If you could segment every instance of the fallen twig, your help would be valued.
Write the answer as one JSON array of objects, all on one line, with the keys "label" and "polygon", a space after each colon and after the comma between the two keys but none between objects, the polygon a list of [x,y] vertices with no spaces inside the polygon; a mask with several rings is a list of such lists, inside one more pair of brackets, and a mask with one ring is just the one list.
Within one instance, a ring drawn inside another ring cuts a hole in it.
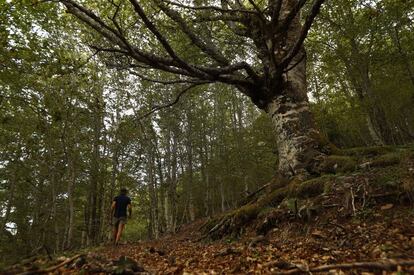
[{"label": "fallen twig", "polygon": [[[346,263],[340,264],[324,265],[312,268],[309,268],[309,272],[322,272],[335,269],[347,270],[352,269],[368,269],[387,270],[391,270],[396,268],[400,266],[403,267],[414,266],[414,260],[405,260],[399,261],[389,259],[391,260],[384,260],[377,262],[364,262]],[[283,271],[275,273],[276,274],[284,275],[287,274],[300,274],[305,272],[298,268],[296,268],[288,271]]]},{"label": "fallen twig", "polygon": [[350,189],[351,198],[351,202],[353,214],[354,217],[356,212],[355,203],[355,195],[354,195],[352,187]]},{"label": "fallen twig", "polygon": [[45,269],[39,270],[34,270],[26,272],[20,273],[17,275],[24,275],[39,274],[43,274],[52,272],[61,267],[75,260],[83,255],[84,254],[78,254],[56,265]]}]

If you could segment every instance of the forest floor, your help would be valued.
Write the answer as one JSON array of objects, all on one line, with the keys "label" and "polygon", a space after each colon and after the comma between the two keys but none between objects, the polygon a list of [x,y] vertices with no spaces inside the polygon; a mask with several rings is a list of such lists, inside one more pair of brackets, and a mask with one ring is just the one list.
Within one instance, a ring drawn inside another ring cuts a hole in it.
[{"label": "forest floor", "polygon": [[[72,257],[21,264],[6,270],[5,274],[36,274],[40,273],[89,274],[250,274],[309,274],[313,273],[334,274],[414,274],[414,148],[408,153],[388,153],[375,158],[370,157],[359,162],[358,170],[346,173],[333,174],[299,184],[294,188],[305,192],[292,192],[275,206],[268,206],[250,220],[244,218],[252,216],[251,211],[244,212],[238,209],[225,214],[220,217],[243,218],[242,231],[222,236],[216,240],[211,239],[211,234],[206,234],[221,218],[201,219],[193,223],[182,226],[176,234],[164,236],[157,240],[123,244],[119,246],[106,245],[89,252],[78,254]],[[260,200],[244,206],[245,211],[258,204]],[[266,192],[274,198],[279,199],[278,193]],[[342,157],[334,161],[345,160]]]},{"label": "forest floor", "polygon": [[[244,237],[238,240],[227,239],[211,242],[199,242],[200,234],[198,228],[202,225],[202,221],[185,226],[177,235],[168,236],[156,241],[129,244],[118,247],[108,246],[96,253],[108,259],[118,259],[122,256],[129,256],[140,264],[148,273],[167,274],[183,274],[187,273],[198,274],[265,274],[281,272],[305,271],[309,268],[342,263],[369,262],[380,263],[386,259],[395,259],[402,262],[411,262],[414,266],[414,212],[412,208],[404,207],[396,207],[390,204],[386,204],[374,210],[367,219],[362,220],[355,218],[345,220],[329,219],[329,222],[318,222],[306,223],[299,221],[291,221],[280,227],[274,229],[265,236],[255,236],[253,232],[247,232]],[[366,264],[365,270],[374,271],[373,264]],[[330,270],[339,272],[339,268],[332,267],[324,270],[325,274]],[[414,268],[404,268],[406,272],[414,273]]]},{"label": "forest floor", "polygon": [[[404,261],[414,261],[414,211],[410,208],[398,208],[387,204],[380,207],[370,214],[369,218],[365,220],[354,218],[346,220],[339,220],[333,219],[328,222],[317,222],[308,223],[293,221],[273,230],[263,237],[249,234],[239,240],[225,239],[213,242],[199,242],[200,234],[198,230],[202,221],[184,227],[178,234],[154,241],[123,245],[119,247],[108,246],[96,253],[108,259],[118,259],[122,256],[128,256],[135,260],[149,273],[170,274],[192,273],[197,274],[217,274],[224,273],[247,274],[265,274],[286,271],[297,268],[305,270],[312,267],[342,263],[369,262],[378,263],[385,259],[396,259]],[[367,265],[367,270],[373,270],[372,265]],[[333,267],[324,272],[337,269]],[[410,269],[413,274],[414,269]]]},{"label": "forest floor", "polygon": [[[178,234],[165,236],[158,240],[124,244],[119,246],[107,245],[86,254],[79,254],[72,258],[60,259],[61,263],[51,267],[49,271],[64,274],[110,274],[274,274],[310,274],[307,270],[322,266],[322,274],[363,274],[399,274],[414,274],[414,211],[412,207],[387,203],[373,208],[364,216],[355,216],[343,219],[339,219],[329,216],[324,219],[317,218],[310,223],[293,219],[271,230],[264,236],[257,236],[253,230],[247,231],[239,240],[227,238],[215,241],[199,241],[202,236],[199,229],[206,221],[202,220],[182,227]],[[38,270],[26,270],[24,274],[38,274]],[[344,264],[342,272],[337,264]],[[357,265],[362,268],[350,270]],[[66,261],[67,265],[62,265]]]}]

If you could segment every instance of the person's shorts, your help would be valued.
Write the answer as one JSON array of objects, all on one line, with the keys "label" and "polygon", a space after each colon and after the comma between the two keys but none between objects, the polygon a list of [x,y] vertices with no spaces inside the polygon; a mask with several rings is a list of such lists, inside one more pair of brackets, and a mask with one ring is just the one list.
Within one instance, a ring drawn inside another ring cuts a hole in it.
[{"label": "person's shorts", "polygon": [[127,217],[113,217],[113,225],[117,227],[118,226],[120,225],[118,224],[126,224],[127,222]]}]

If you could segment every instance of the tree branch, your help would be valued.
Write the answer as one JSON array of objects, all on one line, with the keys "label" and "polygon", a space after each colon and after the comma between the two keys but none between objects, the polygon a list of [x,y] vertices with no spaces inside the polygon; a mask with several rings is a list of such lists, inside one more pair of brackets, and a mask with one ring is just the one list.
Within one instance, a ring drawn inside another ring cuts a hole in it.
[{"label": "tree branch", "polygon": [[267,21],[264,15],[263,14],[263,13],[254,1],[255,0],[248,0],[249,2],[253,7],[256,11],[258,16],[259,17],[261,21],[265,23]]},{"label": "tree branch", "polygon": [[207,10],[208,11],[215,11],[225,13],[240,13],[257,14],[257,12],[255,11],[240,9],[225,9],[220,7],[214,6],[200,6],[194,7],[196,6],[190,6],[182,4],[167,0],[163,0],[163,2],[179,7],[186,9],[194,10],[199,11]]},{"label": "tree branch", "polygon": [[90,26],[98,32],[109,40],[113,42],[122,47],[122,46],[127,47],[119,36],[120,34],[114,29],[110,27],[103,21],[91,11],[79,5],[75,2],[71,0],[60,0],[67,8],[69,12],[73,14],[81,20]]},{"label": "tree branch", "polygon": [[39,274],[46,274],[51,273],[63,266],[74,261],[75,260],[80,257],[84,255],[81,254],[79,254],[62,262],[61,263],[51,267],[44,269],[39,270],[31,271],[20,273],[20,275],[24,275]]},{"label": "tree branch", "polygon": [[166,14],[179,25],[182,31],[189,37],[193,44],[197,46],[202,51],[206,54],[211,57],[218,62],[223,65],[227,65],[231,63],[224,57],[224,56],[213,44],[209,45],[203,41],[198,37],[196,35],[185,22],[178,12],[169,8],[160,0],[156,0],[157,4],[161,9]]},{"label": "tree branch", "polygon": [[318,13],[319,13],[321,6],[325,0],[315,0],[315,1],[310,12],[305,21],[304,26],[303,26],[300,34],[299,37],[289,53],[287,54],[279,64],[278,67],[282,69],[286,67],[297,54],[302,46],[304,41],[313,22]]},{"label": "tree branch", "polygon": [[128,70],[129,73],[138,77],[146,81],[155,83],[167,85],[174,84],[193,83],[199,83],[202,81],[195,79],[180,79],[167,81],[165,80],[161,80],[150,78],[137,72],[132,70]]},{"label": "tree branch", "polygon": [[180,99],[183,95],[194,87],[210,83],[212,82],[206,81],[200,81],[199,83],[195,83],[185,88],[181,91],[179,93],[174,100],[166,104],[158,106],[154,106],[151,111],[148,112],[135,119],[139,121],[147,117],[153,113],[162,109],[164,109],[172,106],[178,103]]},{"label": "tree branch", "polygon": [[194,68],[187,63],[178,56],[173,49],[166,39],[158,30],[154,24],[149,20],[144,11],[139,4],[137,0],[129,0],[132,5],[133,5],[134,9],[139,16],[142,20],[148,29],[152,32],[168,53],[181,67],[190,72],[194,73],[194,74],[202,77],[206,77],[205,73],[202,72]]},{"label": "tree branch", "polygon": [[[368,269],[387,270],[391,270],[396,268],[399,266],[414,266],[414,261],[406,260],[399,261],[390,259],[388,260],[384,260],[377,262],[364,262],[346,263],[340,264],[324,265],[317,267],[308,269],[307,272],[322,272],[334,269],[346,270],[355,269]],[[303,274],[305,270],[297,268],[287,271],[277,272],[276,274],[286,275],[289,274]]]},{"label": "tree branch", "polygon": [[192,22],[198,23],[207,22],[214,22],[218,21],[229,22],[243,22],[243,20],[240,16],[236,15],[228,14],[222,14],[218,15],[204,16],[199,16],[196,18],[192,19]]},{"label": "tree branch", "polygon": [[272,14],[271,23],[272,26],[278,21],[282,5],[283,0],[273,0],[276,2],[273,2],[273,10]]},{"label": "tree branch", "polygon": [[[198,78],[202,80],[214,81],[218,81],[229,84],[246,86],[253,84],[245,76],[235,73],[239,70],[245,70],[252,79],[259,79],[257,75],[253,70],[246,62],[242,62],[222,67],[209,67],[191,64],[186,62],[177,56],[175,52],[165,38],[148,18],[137,1],[138,0],[129,0],[133,5],[135,10],[143,21],[146,27],[156,36],[158,41],[162,44],[165,50],[169,53],[170,57],[164,57],[145,52],[138,48],[129,44],[125,37],[118,31],[110,27],[106,24],[91,11],[79,5],[72,0],[59,0],[66,6],[68,11],[95,30],[110,42],[120,47],[119,50],[115,48],[105,49],[108,51],[118,52],[131,57],[140,63],[145,64],[153,68],[174,74]],[[99,49],[99,47],[94,48]]]},{"label": "tree branch", "polygon": [[275,33],[279,32],[280,31],[287,31],[289,26],[294,18],[295,18],[302,8],[307,1],[308,0],[299,0],[286,17],[283,21],[276,29]]}]

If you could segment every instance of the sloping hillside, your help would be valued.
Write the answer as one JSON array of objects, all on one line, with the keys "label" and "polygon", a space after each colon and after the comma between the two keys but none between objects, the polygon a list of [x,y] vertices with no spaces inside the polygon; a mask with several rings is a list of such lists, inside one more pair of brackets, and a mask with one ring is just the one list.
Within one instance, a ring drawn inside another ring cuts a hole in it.
[{"label": "sloping hillside", "polygon": [[[263,209],[253,217],[246,214],[247,209],[256,203],[269,197],[275,198],[274,191],[269,191],[267,195],[254,199],[240,208],[218,217],[201,220],[182,227],[177,234],[165,236],[158,240],[134,243],[117,246],[108,245],[72,258],[62,258],[53,262],[36,259],[25,266],[19,264],[8,271],[12,273],[34,270],[72,272],[97,272],[130,274],[134,273],[181,274],[189,273],[204,274],[234,273],[239,274],[253,273],[262,274],[274,273],[287,274],[304,273],[308,271],[338,274],[343,271],[352,273],[369,272],[376,274],[381,271],[414,273],[414,160],[411,148],[391,152],[363,152],[356,150],[348,152],[348,156],[354,156],[356,161],[351,172],[334,173],[289,187],[291,191],[274,205]],[[232,217],[232,222],[225,234],[218,239],[213,225],[224,218]],[[343,167],[335,163],[336,169]],[[59,266],[65,259],[67,264]],[[47,269],[42,266],[53,266]]]}]

